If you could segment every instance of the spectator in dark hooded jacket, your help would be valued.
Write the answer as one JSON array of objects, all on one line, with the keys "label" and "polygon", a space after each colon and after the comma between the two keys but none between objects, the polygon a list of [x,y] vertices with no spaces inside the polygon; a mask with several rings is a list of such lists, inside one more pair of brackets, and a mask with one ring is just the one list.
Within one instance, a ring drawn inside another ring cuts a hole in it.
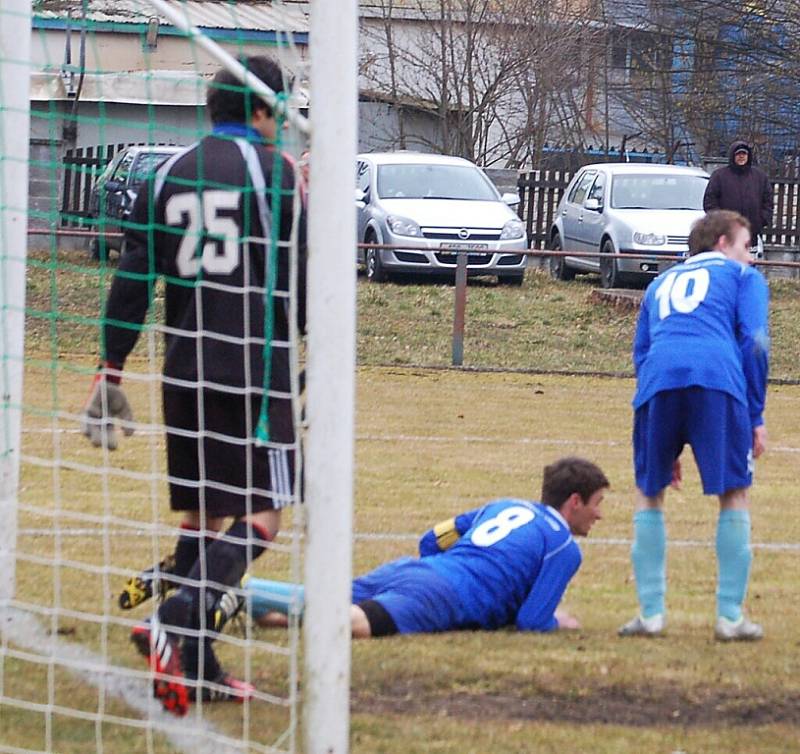
[{"label": "spectator in dark hooded jacket", "polygon": [[721,209],[735,211],[747,218],[750,223],[754,240],[771,221],[773,209],[772,187],[765,173],[753,164],[753,147],[744,140],[738,140],[731,144],[728,154],[729,164],[713,172],[704,195],[703,207],[706,212]]}]

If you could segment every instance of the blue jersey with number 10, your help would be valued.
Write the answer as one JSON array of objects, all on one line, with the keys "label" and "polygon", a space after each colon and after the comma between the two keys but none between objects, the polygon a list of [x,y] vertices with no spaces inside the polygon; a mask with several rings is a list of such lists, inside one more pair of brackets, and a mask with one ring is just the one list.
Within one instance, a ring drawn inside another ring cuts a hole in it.
[{"label": "blue jersey with number 10", "polygon": [[695,386],[726,392],[748,407],[753,428],[762,425],[767,382],[768,358],[768,289],[762,274],[752,267],[732,260],[714,251],[699,254],[661,274],[648,287],[642,305],[635,336],[633,357],[637,378],[637,388],[633,403],[637,409],[658,392]]},{"label": "blue jersey with number 10", "polygon": [[459,627],[492,629],[514,624],[521,630],[549,631],[558,627],[554,612],[569,582],[581,564],[581,552],[562,516],[550,506],[518,499],[501,499],[457,517],[455,522],[461,537],[448,549],[440,553],[433,530],[426,533],[420,542],[420,552],[424,562],[452,586],[463,608],[464,624]]}]

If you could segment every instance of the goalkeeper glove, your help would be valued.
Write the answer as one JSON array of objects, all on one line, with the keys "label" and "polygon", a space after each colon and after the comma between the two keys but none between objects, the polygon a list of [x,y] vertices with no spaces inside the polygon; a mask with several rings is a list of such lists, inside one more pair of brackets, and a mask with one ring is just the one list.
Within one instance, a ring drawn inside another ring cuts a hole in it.
[{"label": "goalkeeper glove", "polygon": [[128,400],[120,386],[121,378],[119,366],[106,362],[100,365],[94,379],[88,400],[84,408],[80,431],[97,447],[103,446],[115,451],[118,444],[115,426],[113,420],[120,420],[123,432],[127,437],[133,434],[133,415]]}]

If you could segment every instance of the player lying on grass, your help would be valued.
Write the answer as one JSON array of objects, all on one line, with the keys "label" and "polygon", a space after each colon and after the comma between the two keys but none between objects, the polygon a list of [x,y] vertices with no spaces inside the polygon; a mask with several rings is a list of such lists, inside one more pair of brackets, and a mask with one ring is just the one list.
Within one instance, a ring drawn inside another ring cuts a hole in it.
[{"label": "player lying on grass", "polygon": [[[378,637],[399,633],[437,632],[461,629],[495,629],[515,625],[518,630],[547,632],[560,628],[578,629],[578,620],[557,608],[567,586],[581,564],[582,555],[574,536],[586,536],[601,515],[600,506],[609,483],[605,475],[595,464],[581,458],[567,457],[545,467],[540,503],[517,499],[499,499],[439,524],[422,536],[419,545],[420,558],[406,557],[387,563],[354,580],[352,587],[352,634],[354,638]],[[246,581],[246,591],[253,618],[262,626],[287,625],[286,606],[302,603],[302,586],[251,578]]]},{"label": "player lying on grass", "polygon": [[689,239],[691,257],[655,278],[646,291],[638,322],[633,352],[637,382],[633,442],[637,494],[632,559],[641,613],[619,629],[620,636],[654,636],[663,632],[665,623],[666,561],[666,535],[662,508],[666,486],[680,482],[680,455],[687,442],[692,448],[702,480],[704,494],[718,494],[720,507],[716,540],[718,570],[716,638],[723,641],[761,639],[762,627],[743,616],[742,606],[747,590],[751,560],[749,502],[754,460],[766,449],[766,432],[763,416],[767,385],[768,355],[768,288],[762,275],[750,265],[750,222],[735,212],[715,211],[697,221]]}]

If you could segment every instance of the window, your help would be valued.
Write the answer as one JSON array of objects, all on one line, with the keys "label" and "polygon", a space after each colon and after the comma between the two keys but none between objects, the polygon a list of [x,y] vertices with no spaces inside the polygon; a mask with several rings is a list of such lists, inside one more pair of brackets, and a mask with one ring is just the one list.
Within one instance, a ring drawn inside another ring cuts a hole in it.
[{"label": "window", "polygon": [[627,41],[614,43],[611,49],[611,68],[615,70],[626,70],[629,66]]},{"label": "window", "polygon": [[447,164],[398,164],[379,165],[378,170],[378,195],[383,198],[430,199],[487,201],[498,201],[498,195],[490,181],[477,167]]},{"label": "window", "polygon": [[369,164],[364,161],[359,161],[357,168],[357,187],[366,194],[368,194],[370,189],[370,173]]},{"label": "window", "polygon": [[131,152],[127,152],[120,162],[113,176],[113,180],[123,183],[126,181],[131,169],[134,159],[134,154]]},{"label": "window", "polygon": [[98,177],[98,183],[104,182],[110,179],[111,175],[115,172],[123,156],[123,152],[119,151],[105,167]]},{"label": "window", "polygon": [[674,51],[672,39],[665,35],[645,33],[631,38],[629,66],[629,77],[631,81],[642,85],[651,84],[659,80],[660,76],[668,75],[672,69]]},{"label": "window", "polygon": [[171,154],[160,152],[145,152],[139,154],[132,171],[130,182],[131,186],[138,186],[168,158]]},{"label": "window", "polygon": [[606,178],[604,173],[598,173],[597,177],[593,185],[586,198],[589,199],[596,199],[601,206],[604,202],[604,193],[606,182]]},{"label": "window", "polygon": [[611,195],[611,206],[620,209],[670,209],[703,210],[703,198],[708,179],[705,175],[655,174],[626,174],[614,176]]},{"label": "window", "polygon": [[576,183],[576,185],[569,198],[569,201],[578,204],[583,204],[589,189],[597,174],[596,171],[586,171]]}]

